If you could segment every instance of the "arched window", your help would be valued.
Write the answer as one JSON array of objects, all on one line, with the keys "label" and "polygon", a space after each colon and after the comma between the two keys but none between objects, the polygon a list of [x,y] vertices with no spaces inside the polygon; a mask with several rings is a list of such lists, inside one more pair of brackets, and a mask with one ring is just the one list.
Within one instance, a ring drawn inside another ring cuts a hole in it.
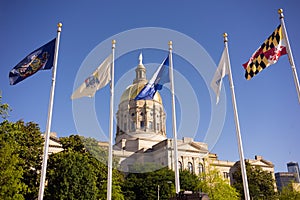
[{"label": "arched window", "polygon": [[178,167],[179,171],[182,171],[182,164],[179,160],[178,162]]},{"label": "arched window", "polygon": [[140,121],[140,128],[143,129],[145,125],[144,121]]},{"label": "arched window", "polygon": [[188,171],[191,173],[193,173],[193,164],[190,162],[188,162]]},{"label": "arched window", "polygon": [[204,172],[204,168],[202,163],[199,163],[199,174],[202,174]]}]

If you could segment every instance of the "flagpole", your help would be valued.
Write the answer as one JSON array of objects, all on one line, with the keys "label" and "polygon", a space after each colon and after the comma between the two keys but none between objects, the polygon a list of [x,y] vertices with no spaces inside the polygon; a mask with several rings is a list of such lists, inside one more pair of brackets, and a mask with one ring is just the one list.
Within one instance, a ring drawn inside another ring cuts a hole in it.
[{"label": "flagpole", "polygon": [[112,147],[113,135],[113,113],[114,95],[114,65],[115,47],[116,41],[114,40],[112,40],[112,55],[111,74],[111,87],[110,108],[110,117],[109,136],[109,146],[108,169],[107,188],[107,200],[111,200],[112,194],[112,155],[112,151],[113,145]]},{"label": "flagpole", "polygon": [[289,42],[287,33],[284,20],[283,9],[279,9],[278,12],[279,16],[280,14],[280,19],[283,30],[285,40],[286,44],[286,48],[290,64],[292,69],[294,81],[296,88],[298,96],[298,100],[300,104],[300,89],[299,82],[295,65],[291,49]]},{"label": "flagpole", "polygon": [[52,82],[50,96],[48,111],[48,116],[46,128],[45,137],[44,148],[42,165],[40,181],[40,185],[39,189],[38,200],[43,200],[44,191],[47,165],[48,153],[49,145],[50,133],[52,118],[53,105],[56,77],[57,61],[58,57],[58,53],[60,38],[62,23],[58,23],[57,26],[57,35],[55,48],[55,52],[53,64],[52,78]]},{"label": "flagpole", "polygon": [[170,75],[170,79],[172,98],[172,119],[173,135],[174,153],[174,160],[175,178],[175,182],[176,194],[179,194],[180,190],[179,172],[178,165],[178,157],[177,140],[177,136],[176,119],[175,104],[174,85],[173,70],[172,51],[172,41],[169,41],[169,53]]},{"label": "flagpole", "polygon": [[240,131],[240,128],[238,115],[236,103],[234,87],[232,75],[231,70],[230,60],[228,50],[228,42],[227,33],[225,33],[223,34],[224,40],[224,44],[227,52],[228,68],[228,73],[230,84],[231,94],[232,98],[232,102],[234,113],[235,122],[236,128],[236,133],[238,144],[239,155],[240,159],[241,169],[243,182],[243,186],[244,190],[245,200],[250,200],[249,190],[248,185],[246,170],[244,156],[242,142]]}]

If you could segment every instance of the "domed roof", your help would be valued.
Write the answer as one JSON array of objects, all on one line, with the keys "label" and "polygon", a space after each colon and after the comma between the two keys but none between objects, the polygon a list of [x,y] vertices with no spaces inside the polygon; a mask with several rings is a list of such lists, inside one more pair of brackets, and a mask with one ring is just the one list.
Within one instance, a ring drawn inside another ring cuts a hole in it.
[{"label": "domed roof", "polygon": [[[143,88],[144,87],[146,83],[142,81],[133,84],[127,87],[125,91],[123,93],[121,97],[120,102],[121,104],[124,100],[125,101],[133,100]],[[162,103],[162,99],[159,93],[157,91],[154,96],[153,100],[159,102],[161,105]]]},{"label": "domed roof", "polygon": [[[121,103],[125,101],[128,102],[129,100],[133,100],[143,88],[147,83],[148,81],[146,78],[146,69],[144,65],[143,66],[143,61],[142,52],[139,56],[139,63],[135,70],[136,72],[136,77],[134,80],[132,85],[129,85],[123,93],[121,97],[120,102]],[[157,91],[154,96],[153,100],[159,102],[161,105],[162,103],[162,99],[159,93]]]}]

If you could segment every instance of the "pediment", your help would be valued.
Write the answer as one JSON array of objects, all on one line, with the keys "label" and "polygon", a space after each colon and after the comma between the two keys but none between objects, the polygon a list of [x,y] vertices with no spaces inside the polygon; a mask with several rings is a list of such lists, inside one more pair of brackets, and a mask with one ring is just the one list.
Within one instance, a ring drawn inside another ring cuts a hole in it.
[{"label": "pediment", "polygon": [[249,162],[251,165],[263,167],[273,167],[273,164],[270,162],[263,159],[259,160],[249,160]]},{"label": "pediment", "polygon": [[62,146],[57,140],[52,138],[53,137],[50,137],[49,144],[49,146],[53,146],[62,147]]},{"label": "pediment", "polygon": [[200,153],[205,152],[206,154],[207,150],[205,147],[198,144],[194,142],[189,142],[191,143],[186,143],[180,144],[178,145],[178,149],[179,151],[194,152],[198,152]]}]

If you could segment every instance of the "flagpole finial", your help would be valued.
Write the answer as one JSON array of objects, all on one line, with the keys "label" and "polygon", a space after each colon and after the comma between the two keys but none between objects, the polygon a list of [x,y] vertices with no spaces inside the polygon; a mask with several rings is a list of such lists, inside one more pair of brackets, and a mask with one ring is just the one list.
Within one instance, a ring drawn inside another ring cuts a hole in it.
[{"label": "flagpole finial", "polygon": [[169,41],[168,45],[169,43],[169,50],[172,50],[172,41]]},{"label": "flagpole finial", "polygon": [[278,9],[278,14],[280,15],[280,19],[283,18],[284,18],[283,11],[283,9]]},{"label": "flagpole finial", "polygon": [[112,40],[112,48],[115,48],[116,40]]},{"label": "flagpole finial", "polygon": [[62,23],[60,22],[57,24],[58,30],[56,31],[61,32]]},{"label": "flagpole finial", "polygon": [[228,37],[227,39],[228,34],[227,33],[223,33],[224,41],[224,42],[228,42]]}]

